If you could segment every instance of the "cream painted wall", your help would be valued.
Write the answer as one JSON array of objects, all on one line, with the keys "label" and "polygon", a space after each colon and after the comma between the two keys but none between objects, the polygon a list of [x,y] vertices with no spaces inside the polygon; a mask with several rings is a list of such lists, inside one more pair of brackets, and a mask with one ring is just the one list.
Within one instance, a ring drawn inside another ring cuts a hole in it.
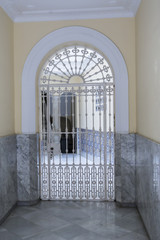
[{"label": "cream painted wall", "polygon": [[[46,35],[55,30],[63,27],[70,26],[82,26],[91,28],[96,30],[104,34],[108,37],[115,43],[122,53],[126,62],[128,70],[129,76],[129,104],[130,132],[136,132],[136,91],[135,68],[135,18],[121,18],[119,19],[110,19],[88,20],[66,21],[45,22],[27,23],[14,23],[14,61],[15,65],[14,69],[15,91],[15,129],[16,133],[21,133],[21,83],[23,67],[28,54],[37,42]],[[37,97],[37,132],[38,130],[38,95]]]},{"label": "cream painted wall", "polygon": [[9,17],[6,15],[4,11],[0,8],[0,136],[2,136],[9,135],[14,133],[14,83],[13,58],[13,24]]},{"label": "cream painted wall", "polygon": [[160,143],[160,26],[159,28],[160,20],[160,0],[149,1],[151,0],[142,0],[139,10],[136,17],[136,39],[137,55],[136,59],[137,67],[137,132],[142,135],[154,140]]}]

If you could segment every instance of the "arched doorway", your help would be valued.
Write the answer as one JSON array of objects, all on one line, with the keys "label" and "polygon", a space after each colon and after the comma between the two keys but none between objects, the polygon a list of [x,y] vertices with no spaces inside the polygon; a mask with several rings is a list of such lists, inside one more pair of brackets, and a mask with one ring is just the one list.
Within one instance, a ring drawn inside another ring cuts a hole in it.
[{"label": "arched doorway", "polygon": [[33,47],[28,56],[25,62],[22,75],[22,115],[22,134],[35,134],[38,130],[38,118],[36,118],[36,110],[38,107],[36,104],[36,100],[39,96],[36,96],[36,85],[37,87],[36,78],[38,69],[40,64],[42,60],[51,50],[55,48],[59,45],[62,45],[67,42],[78,42],[77,41],[93,46],[101,51],[108,59],[114,71],[115,89],[115,133],[121,134],[125,134],[129,133],[129,115],[128,82],[128,76],[127,67],[124,59],[119,49],[108,37],[101,33],[93,29],[88,28],[79,26],[74,26],[70,27],[65,27],[52,32],[44,37]]},{"label": "arched doorway", "polygon": [[46,200],[69,199],[74,200],[78,199],[83,200],[108,200],[113,201],[115,196],[114,179],[114,78],[111,66],[105,56],[93,48],[80,45],[71,45],[63,48],[54,53],[47,61],[44,65],[41,72],[39,82],[40,108],[40,147],[41,145],[40,173],[41,199]]}]

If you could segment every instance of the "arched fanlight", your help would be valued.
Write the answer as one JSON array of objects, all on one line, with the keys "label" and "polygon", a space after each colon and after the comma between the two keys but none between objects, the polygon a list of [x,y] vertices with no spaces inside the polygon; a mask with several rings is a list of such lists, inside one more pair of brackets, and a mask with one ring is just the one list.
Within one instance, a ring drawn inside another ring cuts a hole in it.
[{"label": "arched fanlight", "polygon": [[112,70],[109,64],[105,58],[101,54],[94,50],[87,47],[73,45],[73,46],[66,47],[56,52],[47,60],[42,69],[40,76],[40,84],[50,84],[57,83],[57,84],[61,83],[65,84],[70,83],[76,83],[76,81],[84,83],[101,83],[106,82],[113,83],[113,75]]}]

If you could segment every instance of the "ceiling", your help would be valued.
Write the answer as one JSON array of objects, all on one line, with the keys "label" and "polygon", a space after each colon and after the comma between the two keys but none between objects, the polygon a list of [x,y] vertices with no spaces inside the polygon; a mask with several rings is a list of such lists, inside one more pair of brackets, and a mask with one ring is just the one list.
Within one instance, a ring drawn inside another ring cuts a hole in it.
[{"label": "ceiling", "polygon": [[81,1],[75,0],[43,0],[0,0],[0,5],[14,22],[23,22],[38,21],[61,20],[89,19],[96,18],[107,18],[128,17],[134,17],[140,4],[141,0],[79,0]]}]

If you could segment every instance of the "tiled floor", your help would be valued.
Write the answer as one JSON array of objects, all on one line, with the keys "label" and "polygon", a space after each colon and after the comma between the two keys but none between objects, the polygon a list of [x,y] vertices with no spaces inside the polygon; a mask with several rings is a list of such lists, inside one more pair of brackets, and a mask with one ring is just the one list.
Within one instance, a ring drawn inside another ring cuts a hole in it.
[{"label": "tiled floor", "polygon": [[115,203],[107,202],[95,202],[51,201],[41,201],[39,204],[31,207],[17,207],[10,216],[0,227],[0,240],[20,240],[24,239],[29,240],[148,240],[146,233],[137,211],[133,208],[120,208],[115,205]]}]

